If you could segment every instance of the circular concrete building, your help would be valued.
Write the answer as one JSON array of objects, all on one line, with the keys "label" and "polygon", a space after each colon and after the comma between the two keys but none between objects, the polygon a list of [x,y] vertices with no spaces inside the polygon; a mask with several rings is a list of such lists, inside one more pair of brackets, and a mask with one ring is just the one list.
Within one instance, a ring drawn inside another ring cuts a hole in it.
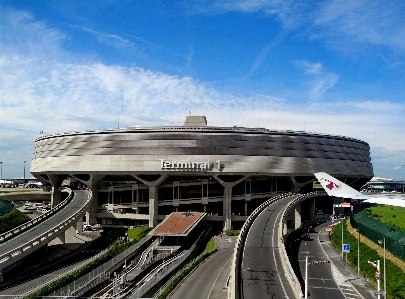
[{"label": "circular concrete building", "polygon": [[67,180],[77,187],[85,185],[93,191],[92,204],[89,208],[86,221],[90,223],[125,225],[135,225],[148,221],[150,226],[154,226],[167,215],[176,211],[204,211],[212,221],[223,221],[226,229],[231,227],[231,221],[242,221],[260,204],[274,195],[289,191],[300,192],[313,191],[314,172],[326,172],[358,189],[373,177],[369,145],[363,141],[347,137],[303,132],[270,130],[262,128],[222,127],[207,126],[204,116],[188,116],[183,126],[144,128],[130,128],[64,133],[40,137],[35,142],[35,152],[30,172],[36,177],[53,188],[53,205],[59,201],[58,187]]}]

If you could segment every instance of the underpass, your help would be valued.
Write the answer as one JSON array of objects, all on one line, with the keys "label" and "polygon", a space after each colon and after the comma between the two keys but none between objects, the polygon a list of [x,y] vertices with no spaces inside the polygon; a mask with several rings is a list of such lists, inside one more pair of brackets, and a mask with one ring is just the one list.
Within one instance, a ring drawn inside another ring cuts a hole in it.
[{"label": "underpass", "polygon": [[70,227],[75,224],[78,219],[83,215],[91,197],[91,193],[86,190],[75,190],[72,195],[72,199],[67,202],[58,212],[52,214],[48,217],[44,218],[41,222],[35,224],[23,231],[15,234],[0,244],[0,282],[3,282],[3,276],[15,263],[44,246],[52,240],[62,234]]}]

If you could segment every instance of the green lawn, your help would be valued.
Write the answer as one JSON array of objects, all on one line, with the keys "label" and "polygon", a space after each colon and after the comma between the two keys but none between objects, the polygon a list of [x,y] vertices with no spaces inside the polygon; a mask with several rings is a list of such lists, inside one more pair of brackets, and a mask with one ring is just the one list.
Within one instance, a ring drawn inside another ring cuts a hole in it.
[{"label": "green lawn", "polygon": [[405,208],[385,205],[381,205],[379,206],[375,206],[371,207],[366,210],[368,217],[381,222],[388,225],[399,229],[400,230],[405,232]]}]

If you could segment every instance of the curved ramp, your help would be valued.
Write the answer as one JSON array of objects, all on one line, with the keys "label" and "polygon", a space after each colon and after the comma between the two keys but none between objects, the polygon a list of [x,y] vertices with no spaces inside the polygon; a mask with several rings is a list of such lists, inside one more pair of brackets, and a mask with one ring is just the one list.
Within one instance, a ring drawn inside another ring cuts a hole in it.
[{"label": "curved ramp", "polygon": [[73,197],[62,209],[21,233],[15,235],[3,243],[0,244],[0,283],[2,280],[2,271],[7,267],[30,254],[45,245],[65,231],[75,223],[84,213],[91,198],[91,192],[88,190],[73,190]]}]

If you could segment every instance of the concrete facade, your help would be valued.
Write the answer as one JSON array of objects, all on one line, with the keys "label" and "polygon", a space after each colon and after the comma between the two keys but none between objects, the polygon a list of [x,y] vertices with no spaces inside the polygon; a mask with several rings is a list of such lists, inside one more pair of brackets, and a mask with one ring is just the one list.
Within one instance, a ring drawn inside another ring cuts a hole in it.
[{"label": "concrete facade", "polygon": [[[91,188],[94,196],[85,220],[90,223],[133,225],[147,221],[150,226],[154,226],[171,212],[184,211],[207,212],[207,219],[224,222],[224,228],[232,228],[232,221],[242,221],[260,204],[272,196],[287,191],[312,191],[313,173],[321,171],[327,172],[354,186],[360,187],[373,176],[369,145],[363,141],[347,137],[288,131],[279,131],[256,128],[194,126],[190,125],[176,127],[130,128],[96,131],[64,133],[40,137],[35,141],[35,154],[31,166],[31,173],[42,182],[53,187],[53,201],[59,201],[57,191],[62,181],[68,179]],[[204,120],[200,119],[191,120],[196,124]]]}]

